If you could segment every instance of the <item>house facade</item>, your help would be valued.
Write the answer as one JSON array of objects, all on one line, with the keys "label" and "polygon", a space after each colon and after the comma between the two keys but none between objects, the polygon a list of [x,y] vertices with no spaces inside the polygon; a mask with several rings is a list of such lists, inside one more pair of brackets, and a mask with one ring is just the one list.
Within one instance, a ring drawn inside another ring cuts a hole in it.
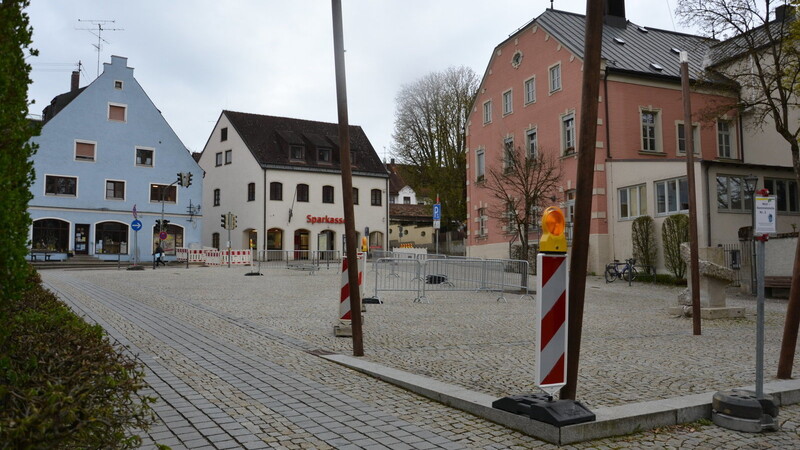
[{"label": "house facade", "polygon": [[[36,178],[32,186],[33,198],[30,202],[32,254],[46,251],[51,258],[64,259],[69,255],[91,255],[97,258],[130,261],[138,254],[139,260],[149,260],[156,245],[161,244],[169,260],[176,248],[200,243],[201,232],[198,208],[188,208],[202,203],[202,172],[185,147],[135,78],[124,57],[112,56],[110,63],[105,63],[103,73],[87,86],[80,88],[78,72],[73,73],[70,91],[55,97],[43,112],[41,134],[31,140],[39,146],[33,160]],[[177,173],[192,173],[192,184],[187,188],[176,185]],[[163,228],[156,224],[163,218],[170,222]],[[165,240],[161,238],[161,230],[166,232]]]},{"label": "house facade", "polygon": [[[657,247],[661,248],[661,227],[665,218],[673,214],[688,214],[688,185],[685,155],[686,146],[679,59],[679,52],[688,51],[691,80],[701,79],[705,57],[717,41],[638,25],[626,19],[623,1],[608,1],[603,34],[596,138],[588,270],[600,274],[608,261],[632,257],[631,230],[634,219],[647,214],[656,220]],[[584,15],[549,9],[494,48],[467,124],[467,152],[468,256],[508,257],[514,234],[503,221],[490,218],[490,208],[498,207],[485,186],[488,171],[503,165],[503,153],[508,149],[529,154],[548,154],[557,159],[563,177],[551,204],[561,206],[570,225],[574,216],[578,139],[583,70]],[[767,153],[744,137],[741,119],[733,107],[711,118],[695,113],[692,117],[691,131],[694,141],[699,246],[712,246],[738,242],[738,230],[751,224],[751,200],[744,195],[744,177],[753,172],[761,178],[792,176],[785,155]],[[707,110],[711,105],[733,104],[739,94],[731,84],[723,81],[692,88],[691,101],[693,112]],[[790,221],[779,221],[779,231],[791,231]],[[659,252],[659,266],[663,272],[663,254]]]},{"label": "house facade", "polygon": [[[249,248],[276,251],[343,251],[345,231],[338,137],[338,124],[227,111],[222,112],[198,160],[206,174],[203,186],[205,195],[203,245],[223,249],[228,242],[228,231],[222,227],[221,216],[230,212],[236,216],[236,228],[230,231],[230,247],[238,249]],[[370,249],[386,249],[388,226],[388,174],[362,129],[357,126],[350,126],[353,197],[357,237],[368,236]]]}]

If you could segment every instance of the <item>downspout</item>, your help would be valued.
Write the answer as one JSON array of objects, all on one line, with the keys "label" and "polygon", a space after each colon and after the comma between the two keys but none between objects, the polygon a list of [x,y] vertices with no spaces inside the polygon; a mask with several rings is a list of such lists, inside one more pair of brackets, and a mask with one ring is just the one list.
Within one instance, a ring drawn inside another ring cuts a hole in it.
[{"label": "downspout", "polygon": [[711,190],[709,186],[709,171],[710,167],[707,161],[701,159],[701,166],[703,167],[704,177],[704,187],[706,194],[706,211],[707,241],[706,245],[707,247],[711,246],[711,197]]},{"label": "downspout", "polygon": [[606,149],[607,159],[611,159],[610,144],[609,104],[608,89],[608,68],[606,67],[604,71],[604,77],[603,77],[605,105],[605,119],[606,141]]},{"label": "downspout", "polygon": [[389,223],[390,219],[389,214],[389,178],[387,177],[385,181],[385,186],[387,194],[385,200],[386,200],[385,215],[384,243],[384,247],[386,251],[391,251],[388,246],[389,238]]},{"label": "downspout", "polygon": [[267,222],[267,213],[266,209],[267,201],[267,170],[265,166],[263,169],[264,176],[263,179],[263,204],[262,208],[263,214],[263,234],[261,239],[262,243],[262,248],[265,252],[266,257],[267,243],[268,237]]}]

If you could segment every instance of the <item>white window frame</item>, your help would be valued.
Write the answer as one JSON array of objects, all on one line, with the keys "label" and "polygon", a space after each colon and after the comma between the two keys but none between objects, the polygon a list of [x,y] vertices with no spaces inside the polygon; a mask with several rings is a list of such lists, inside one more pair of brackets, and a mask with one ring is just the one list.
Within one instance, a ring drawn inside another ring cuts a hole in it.
[{"label": "white window frame", "polygon": [[[77,198],[79,191],[79,177],[71,175],[49,174],[45,174],[44,178],[43,195],[46,196],[58,197],[73,198]],[[70,194],[48,193],[47,190],[47,177],[66,178],[75,179],[75,194]]]},{"label": "white window frame", "polygon": [[560,120],[561,124],[561,137],[562,155],[565,156],[575,154],[577,150],[577,140],[575,120],[575,111],[570,112],[562,115]]},{"label": "white window frame", "polygon": [[527,105],[536,102],[536,95],[535,76],[533,76],[528,79],[524,81],[523,85],[524,99],[524,104]]},{"label": "white window frame", "polygon": [[[108,102],[107,120],[114,122],[125,123],[127,122],[127,115],[128,109],[127,104],[116,103],[112,102]],[[118,107],[123,108],[123,120],[111,119],[111,115],[110,113],[112,107]]]},{"label": "white window frame", "polygon": [[483,124],[487,124],[492,122],[492,100],[488,100],[483,103]]},{"label": "white window frame", "polygon": [[515,150],[514,145],[514,141],[513,137],[506,137],[503,142],[503,165],[504,171],[509,172],[512,168],[512,160],[511,156]]},{"label": "white window frame", "polygon": [[[700,140],[701,134],[700,135],[701,127],[699,123],[692,123],[693,141],[693,148],[695,156],[701,154],[701,142]],[[681,128],[685,128],[683,121],[676,121],[675,131],[676,139],[676,155],[685,155],[686,151],[681,149],[681,143],[683,143],[685,148],[685,138],[682,139],[680,136],[680,132]]]},{"label": "white window frame", "polygon": [[[717,174],[715,178],[716,182],[717,200],[717,212],[752,212],[752,198],[747,194],[745,176],[741,175]],[[738,183],[739,206],[735,207],[732,198],[732,194],[736,189]],[[722,197],[724,194],[725,198]]]},{"label": "white window frame", "polygon": [[514,90],[510,89],[502,93],[503,115],[505,116],[513,113],[513,91]]},{"label": "white window frame", "polygon": [[230,150],[225,150],[224,164],[227,165],[232,164],[232,149],[228,149]]},{"label": "white window frame", "polygon": [[[657,216],[663,216],[688,212],[688,180],[686,176],[656,181],[654,184],[655,208]],[[681,208],[681,199],[684,188],[687,196],[686,208]],[[664,192],[664,199],[663,210],[659,200],[659,193],[660,187]],[[675,208],[670,207],[670,193],[674,191],[675,199]],[[671,192],[670,187],[673,189]],[[685,187],[681,187],[683,184]]]},{"label": "white window frame", "polygon": [[114,80],[114,88],[117,90],[123,90],[124,88],[124,82],[121,80]]},{"label": "white window frame", "polygon": [[[125,180],[111,179],[105,179],[104,184],[104,199],[114,201],[125,201],[127,192],[126,193],[127,188],[127,184]],[[108,182],[115,183],[122,183],[122,198],[110,197],[108,195]]]},{"label": "white window frame", "polygon": [[223,152],[217,152],[215,155],[215,167],[218,167],[223,165]]},{"label": "white window frame", "polygon": [[533,128],[526,131],[526,143],[527,157],[530,158],[535,157],[538,153],[538,128]]},{"label": "white window frame", "polygon": [[[155,166],[155,148],[149,147],[140,146],[136,146],[134,154],[134,162],[135,166],[140,167],[144,167],[151,168]],[[151,164],[147,165],[148,164],[141,164],[137,162],[138,158],[138,154],[139,150],[148,151],[152,152],[151,159]]]},{"label": "white window frame", "polygon": [[212,206],[216,207],[221,205],[221,188],[217,188],[212,191],[213,200]]},{"label": "white window frame", "polygon": [[[74,151],[73,156],[75,161],[86,162],[96,162],[97,160],[98,146],[96,141],[92,141],[79,139],[74,139]],[[83,144],[88,144],[94,146],[94,153],[92,159],[79,158],[77,154],[78,143]]]},{"label": "white window frame", "polygon": [[[661,122],[661,110],[656,108],[644,107],[639,107],[639,120],[640,142],[641,152],[650,153],[663,153]],[[645,114],[653,114],[653,124],[646,124],[644,118]],[[648,134],[647,138],[645,136],[645,127],[652,128],[652,137]],[[652,138],[652,142],[645,146],[645,140],[647,139],[648,143]],[[651,143],[653,148],[649,148]]]},{"label": "white window frame", "polygon": [[[639,184],[618,189],[618,206],[619,220],[630,220],[647,214],[647,207],[646,184]],[[624,205],[626,208],[622,209]]]},{"label": "white window frame", "polygon": [[481,148],[476,151],[476,181],[481,182],[485,180],[485,149]]},{"label": "white window frame", "polygon": [[488,223],[488,218],[486,214],[486,208],[478,208],[478,237],[488,237],[488,231],[487,227]]},{"label": "white window frame", "polygon": [[[737,156],[735,141],[735,134],[734,132],[735,128],[732,120],[725,118],[719,118],[716,122],[717,150],[717,154],[719,158],[730,159],[735,159]],[[720,129],[720,125],[724,123],[727,127],[727,130],[723,131]]]},{"label": "white window frame", "polygon": [[549,93],[551,94],[562,90],[562,80],[561,63],[559,62],[548,67],[549,85]]}]

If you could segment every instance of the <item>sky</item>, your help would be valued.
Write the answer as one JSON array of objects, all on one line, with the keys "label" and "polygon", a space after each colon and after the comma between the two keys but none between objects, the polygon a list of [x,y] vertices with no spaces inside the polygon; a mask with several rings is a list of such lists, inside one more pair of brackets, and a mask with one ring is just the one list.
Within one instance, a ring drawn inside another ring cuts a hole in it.
[{"label": "sky", "polygon": [[[137,80],[190,152],[201,152],[222,109],[244,112],[338,123],[333,46],[332,6],[328,0],[148,0],[126,1],[100,0],[33,0],[27,10],[33,30],[33,46],[40,54],[30,58],[32,84],[29,90],[30,114],[40,114],[53,97],[70,89],[70,73],[81,63],[81,88],[97,78],[97,21],[102,21],[100,71],[113,55],[127,57]],[[391,158],[396,96],[403,85],[410,84],[429,73],[459,66],[471,67],[481,78],[495,46],[550,7],[549,0],[342,0],[349,123],[362,127],[381,158]],[[626,16],[631,22],[651,28],[688,32],[673,15],[678,0],[630,0],[626,2]],[[585,14],[586,0],[554,0],[555,9]]]}]

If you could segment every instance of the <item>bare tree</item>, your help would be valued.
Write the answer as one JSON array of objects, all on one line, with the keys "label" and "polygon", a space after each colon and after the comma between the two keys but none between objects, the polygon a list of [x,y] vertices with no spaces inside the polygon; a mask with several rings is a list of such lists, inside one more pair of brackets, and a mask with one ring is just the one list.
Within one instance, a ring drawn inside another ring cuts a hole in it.
[{"label": "bare tree", "polygon": [[529,260],[530,242],[530,235],[537,225],[541,210],[554,203],[561,178],[560,166],[554,155],[540,151],[531,157],[519,148],[505,147],[499,162],[487,171],[487,179],[482,188],[487,189],[497,201],[489,208],[488,215],[502,222],[505,226],[507,232],[519,239],[524,260]]},{"label": "bare tree", "polygon": [[[798,139],[800,124],[796,119],[800,89],[800,45],[790,32],[795,16],[787,0],[678,0],[677,13],[685,24],[698,26],[708,36],[726,38],[723,42],[713,47],[706,73],[709,79],[722,77],[732,82],[739,89],[738,108],[753,126],[762,129],[770,124],[789,145],[796,179],[800,182],[800,145]],[[800,322],[800,243],[799,240],[794,262],[793,274],[777,378],[790,378]],[[797,5],[799,1],[793,0],[792,4]]]},{"label": "bare tree", "polygon": [[465,188],[466,166],[466,140],[465,133],[466,119],[480,81],[472,69],[463,67],[449,68],[442,72],[433,72],[411,84],[403,86],[397,96],[396,112],[393,150],[401,163],[411,166],[413,170],[404,170],[401,175],[416,189],[423,188],[423,193],[431,197],[439,194],[443,205],[443,228],[455,221],[462,224],[466,216],[466,193]]}]

